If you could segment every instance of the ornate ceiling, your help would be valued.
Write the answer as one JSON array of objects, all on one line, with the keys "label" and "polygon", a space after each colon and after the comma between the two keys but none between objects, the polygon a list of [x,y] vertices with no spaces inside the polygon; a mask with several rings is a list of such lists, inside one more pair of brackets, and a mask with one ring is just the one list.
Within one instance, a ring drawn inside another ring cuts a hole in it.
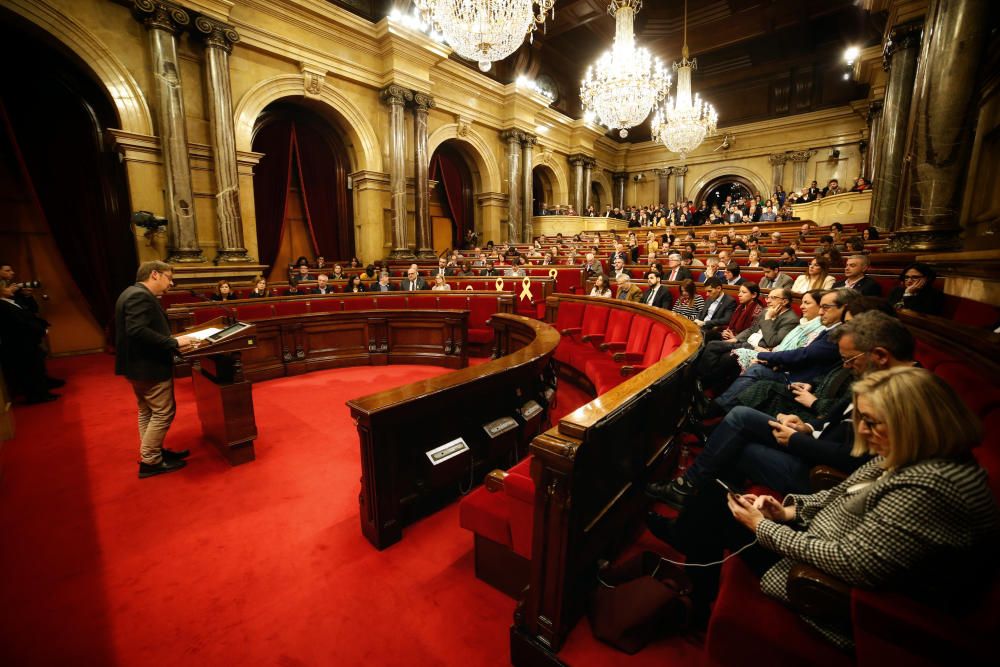
[{"label": "ornate ceiling", "polygon": [[[880,43],[885,16],[862,10],[854,0],[688,0],[688,45],[699,66],[693,77],[693,88],[718,109],[720,129],[740,123],[840,105],[867,96],[866,88],[843,78],[842,53],[848,45],[868,46]],[[506,60],[495,64],[488,76],[507,84],[523,73],[553,87],[558,97],[553,106],[573,118],[582,117],[579,95],[579,86],[587,67],[611,46],[614,34],[614,19],[607,11],[608,0],[556,0],[556,18],[547,20],[545,30],[537,32],[533,44],[526,43]],[[683,39],[683,0],[645,0],[635,22],[636,41],[668,65],[679,58]],[[329,0],[373,20],[378,20],[395,6],[405,11],[412,7],[412,0]],[[641,141],[649,139],[649,120],[629,134],[628,141]]]}]

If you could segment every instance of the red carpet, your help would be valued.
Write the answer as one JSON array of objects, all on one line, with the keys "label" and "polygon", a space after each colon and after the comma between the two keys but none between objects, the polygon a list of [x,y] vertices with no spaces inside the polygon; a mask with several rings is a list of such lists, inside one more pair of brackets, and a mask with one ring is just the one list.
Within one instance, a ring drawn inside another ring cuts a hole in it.
[{"label": "red carpet", "polygon": [[[232,469],[211,446],[202,444],[189,379],[177,382],[178,414],[166,443],[174,449],[192,448],[188,468],[177,473],[138,481],[134,405],[127,382],[112,375],[112,357],[97,355],[52,361],[49,371],[69,380],[61,401],[16,409],[17,438],[3,445],[0,487],[0,609],[0,654],[4,665],[356,665],[509,665],[508,634],[515,603],[473,577],[472,535],[458,526],[457,503],[405,529],[403,542],[379,553],[361,536],[358,517],[359,459],[357,436],[344,403],[347,399],[447,372],[428,366],[358,367],[270,381],[253,386],[259,433],[256,462]],[[562,382],[557,417],[587,400],[582,393]],[[598,651],[616,661],[626,656]]]}]

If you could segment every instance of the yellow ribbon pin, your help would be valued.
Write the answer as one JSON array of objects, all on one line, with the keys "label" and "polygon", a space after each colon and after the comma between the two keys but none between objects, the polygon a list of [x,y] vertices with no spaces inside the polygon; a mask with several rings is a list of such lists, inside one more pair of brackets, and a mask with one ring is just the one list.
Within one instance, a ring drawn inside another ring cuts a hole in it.
[{"label": "yellow ribbon pin", "polygon": [[473,287],[471,284],[466,286],[466,291],[473,291]]},{"label": "yellow ribbon pin", "polygon": [[498,277],[495,283],[495,287],[497,292],[505,290],[504,289],[504,281],[502,277]]},{"label": "yellow ribbon pin", "polygon": [[550,269],[548,274],[550,278],[555,279],[556,279],[558,274],[558,270],[554,268],[553,268],[551,269]]},{"label": "yellow ribbon pin", "polygon": [[533,297],[531,290],[530,291],[531,282],[529,277],[525,276],[522,281],[522,290],[519,297],[522,301],[526,298],[532,299]]}]

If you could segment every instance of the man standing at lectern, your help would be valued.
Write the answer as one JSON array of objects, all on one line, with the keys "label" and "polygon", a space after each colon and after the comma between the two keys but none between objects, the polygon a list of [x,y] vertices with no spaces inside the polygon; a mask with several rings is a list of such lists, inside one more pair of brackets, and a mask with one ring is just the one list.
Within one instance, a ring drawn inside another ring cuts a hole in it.
[{"label": "man standing at lectern", "polygon": [[173,355],[181,346],[197,346],[198,340],[188,336],[171,336],[167,317],[157,300],[173,286],[171,265],[155,260],[142,263],[137,271],[136,284],[125,289],[117,300],[115,308],[116,342],[116,358],[115,373],[126,377],[132,386],[138,405],[138,421],[140,441],[139,479],[179,470],[185,466],[189,450],[173,451],[163,448],[163,442],[175,414],[173,378]]}]

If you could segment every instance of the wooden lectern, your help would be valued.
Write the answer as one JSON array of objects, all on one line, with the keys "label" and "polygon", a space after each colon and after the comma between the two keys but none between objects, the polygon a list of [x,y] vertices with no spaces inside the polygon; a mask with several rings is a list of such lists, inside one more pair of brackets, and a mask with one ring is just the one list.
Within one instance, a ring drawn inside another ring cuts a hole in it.
[{"label": "wooden lectern", "polygon": [[256,345],[256,326],[250,323],[238,322],[230,324],[226,317],[220,317],[184,331],[184,335],[204,335],[198,346],[182,348],[179,353],[182,358],[192,363],[192,375],[198,411],[204,435],[233,466],[255,460],[253,441],[257,435],[252,396],[251,383],[244,378],[241,356],[242,351]]}]

